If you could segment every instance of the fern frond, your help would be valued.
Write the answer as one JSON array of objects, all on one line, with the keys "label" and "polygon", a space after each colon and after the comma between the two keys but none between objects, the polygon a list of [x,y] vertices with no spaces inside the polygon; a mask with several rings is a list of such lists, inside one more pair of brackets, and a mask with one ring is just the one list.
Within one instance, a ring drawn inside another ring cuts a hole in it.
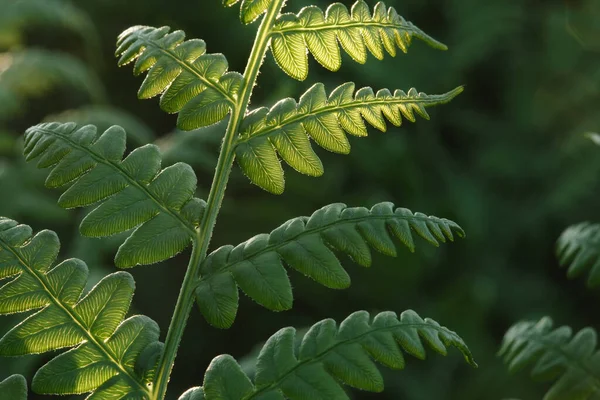
[{"label": "fern frond", "polygon": [[[60,243],[55,233],[45,230],[32,237],[31,227],[0,217],[0,279],[14,278],[0,288],[0,315],[39,310],[12,329],[0,339],[0,356],[20,356],[47,352],[69,347],[75,348],[56,357],[37,371],[32,383],[32,389],[39,394],[76,394],[96,391],[91,398],[106,399],[124,398],[126,394],[132,399],[150,398],[151,390],[146,384],[153,378],[154,358],[148,356],[148,349],[158,348],[159,328],[155,322],[144,316],[135,316],[123,320],[128,311],[134,290],[134,280],[128,273],[118,272],[107,276],[86,294],[82,296],[87,281],[88,267],[80,260],[70,259],[54,266],[59,251]],[[153,360],[147,364],[139,363],[145,360]]]},{"label": "fern frond", "polygon": [[13,400],[27,400],[27,383],[25,379],[22,375],[12,375],[0,383],[0,399]]},{"label": "fern frond", "polygon": [[426,34],[412,23],[399,16],[395,9],[387,6],[382,2],[377,3],[371,15],[368,5],[362,0],[358,0],[352,7],[351,12],[342,3],[335,3],[329,6],[325,14],[316,6],[305,7],[296,15],[289,13],[281,15],[274,26],[271,47],[274,58],[281,69],[292,78],[302,81],[308,76],[308,51],[323,67],[336,72],[341,66],[342,60],[338,43],[357,62],[363,64],[367,61],[367,49],[376,59],[384,59],[384,49],[394,58],[399,47],[405,53],[413,38],[418,38],[436,49],[447,50],[446,46]]},{"label": "fern frond", "polygon": [[181,396],[180,400],[220,399],[227,400],[274,399],[322,399],[335,400],[350,399],[341,386],[343,384],[362,390],[373,392],[382,392],[384,387],[383,378],[372,359],[391,369],[402,369],[406,366],[403,352],[422,360],[427,356],[423,342],[440,355],[447,355],[447,347],[456,347],[471,366],[477,366],[466,344],[456,333],[427,318],[423,319],[411,309],[402,313],[399,318],[392,312],[381,312],[372,319],[367,311],[354,312],[337,327],[335,320],[327,319],[312,326],[303,338],[299,351],[294,351],[295,329],[291,327],[284,328],[269,338],[258,356],[254,382],[244,373],[235,359],[228,355],[219,356],[212,361],[205,374],[203,387],[193,388]]},{"label": "fern frond", "polygon": [[531,321],[524,321],[516,324],[507,331],[499,354],[503,357],[511,372],[515,372],[533,364],[531,375],[533,379],[547,381],[558,379],[546,394],[543,400],[559,400],[568,399],[589,400],[596,399],[600,393],[600,354],[597,350],[597,332],[591,328],[585,328],[573,335],[571,327],[565,326],[553,329],[553,322],[548,316],[537,322]]},{"label": "fern frond", "polygon": [[169,113],[179,113],[177,125],[181,130],[191,130],[216,123],[225,118],[236,101],[238,93],[243,82],[243,76],[236,72],[227,72],[228,66],[226,58],[221,54],[206,54],[206,43],[198,39],[184,41],[185,33],[179,30],[169,33],[170,27],[157,28],[144,26],[134,26],[123,32],[118,38],[116,55],[120,55],[119,67],[136,60],[133,74],[138,75],[147,71],[147,74],[137,94],[140,99],[147,99],[161,94],[160,108]]},{"label": "fern frond", "polygon": [[101,203],[85,217],[79,228],[83,236],[96,237],[110,236],[136,228],[120,247],[115,258],[116,265],[123,268],[156,263],[174,256],[186,248],[193,239],[205,206],[204,201],[194,197],[197,180],[192,168],[188,164],[178,163],[161,170],[161,158],[157,145],[148,145],[137,148],[122,160],[125,151],[126,133],[120,126],[113,126],[98,137],[96,126],[88,125],[79,128],[73,123],[43,123],[30,128],[26,131],[24,153],[28,161],[39,158],[38,168],[53,167],[46,181],[46,186],[52,188],[73,184],[59,199],[59,205],[65,208],[83,207]]},{"label": "fern frond", "polygon": [[413,252],[415,247],[412,230],[434,246],[439,246],[439,242],[454,241],[454,234],[464,238],[464,231],[455,222],[394,207],[393,203],[385,202],[373,206],[370,210],[364,207],[350,208],[341,203],[328,205],[315,212],[311,217],[299,217],[288,221],[270,233],[258,235],[235,247],[230,245],[221,247],[209,255],[200,267],[201,277],[195,294],[200,310],[208,322],[216,327],[225,328],[231,326],[236,316],[238,305],[238,286],[250,297],[262,306],[275,311],[291,309],[293,300],[292,289],[283,262],[326,287],[337,289],[347,288],[350,284],[350,278],[331,249],[346,253],[358,264],[367,267],[371,264],[370,246],[388,256],[396,256],[396,247],[389,234],[397,238]]},{"label": "fern frond", "polygon": [[556,251],[560,266],[567,268],[567,276],[572,279],[580,276],[585,273],[590,273],[586,283],[590,287],[595,287],[600,285],[600,224],[592,224],[588,222],[584,222],[579,224],[571,226],[562,233],[557,242]]},{"label": "fern frond", "polygon": [[151,128],[140,119],[133,115],[118,108],[104,105],[90,105],[79,108],[65,111],[47,116],[43,122],[75,122],[78,126],[89,125],[95,125],[97,129],[103,131],[114,125],[122,126],[128,135],[127,139],[131,141],[129,144],[133,144],[141,146],[154,141],[155,135]]},{"label": "fern frond", "polygon": [[398,89],[393,94],[387,89],[380,90],[375,94],[369,86],[355,92],[355,83],[349,82],[337,87],[328,97],[323,84],[319,83],[311,87],[300,99],[298,105],[293,98],[284,99],[269,109],[263,107],[252,112],[245,119],[240,129],[240,136],[236,150],[238,163],[244,172],[253,183],[274,194],[281,194],[284,190],[284,173],[277,156],[277,152],[284,161],[297,171],[312,176],[319,176],[323,174],[323,167],[321,161],[311,148],[309,137],[326,150],[347,155],[350,151],[350,145],[345,133],[360,137],[369,135],[363,119],[376,128],[385,132],[387,128],[386,119],[396,126],[400,126],[403,117],[412,122],[416,121],[415,112],[426,119],[430,119],[425,108],[447,103],[463,91],[463,87],[459,87],[447,93],[439,95],[428,95],[413,88],[406,93]]},{"label": "fern frond", "polygon": [[6,118],[11,118],[24,109],[23,103],[29,98],[35,98],[45,95],[51,90],[58,87],[70,87],[74,92],[86,94],[93,102],[102,102],[105,98],[105,93],[98,76],[79,60],[69,55],[37,49],[18,52],[0,54],[0,99],[2,103],[0,110],[0,121]]},{"label": "fern frond", "polygon": [[51,27],[70,31],[82,38],[91,57],[99,53],[99,39],[93,23],[87,15],[67,1],[53,0],[5,0],[0,3],[0,47],[23,47],[25,30],[34,26]]}]

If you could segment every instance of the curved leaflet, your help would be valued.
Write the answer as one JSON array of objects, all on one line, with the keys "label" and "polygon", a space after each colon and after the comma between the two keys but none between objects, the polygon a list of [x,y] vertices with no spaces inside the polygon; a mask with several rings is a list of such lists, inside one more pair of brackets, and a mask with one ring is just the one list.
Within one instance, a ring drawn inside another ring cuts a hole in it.
[{"label": "curved leaflet", "polygon": [[350,208],[341,203],[332,204],[322,208],[309,217],[299,217],[288,221],[270,233],[256,236],[237,246],[224,246],[211,253],[201,266],[201,276],[195,293],[200,310],[209,323],[217,327],[224,328],[231,326],[235,319],[238,306],[238,286],[256,302],[269,309],[276,311],[291,309],[293,300],[291,285],[283,264],[284,263],[328,288],[341,289],[350,286],[350,278],[331,249],[346,253],[356,262],[367,268],[371,263],[370,247],[389,256],[396,256],[396,247],[390,236],[396,237],[412,252],[415,248],[413,232],[435,246],[439,246],[439,242],[454,241],[454,235],[464,238],[464,232],[455,222],[395,207],[391,202],[377,204],[370,209],[362,207]]},{"label": "curved leaflet", "polygon": [[12,375],[0,383],[0,399],[15,400],[27,400],[27,382],[25,378],[21,375]]},{"label": "curved leaflet", "polygon": [[236,102],[238,93],[243,82],[243,76],[235,72],[227,72],[228,66],[226,58],[221,54],[206,54],[206,43],[198,39],[185,40],[185,34],[182,30],[169,33],[170,27],[157,28],[145,26],[134,26],[123,32],[118,38],[116,55],[120,57],[118,64],[122,66],[134,61],[134,74],[138,75],[147,71],[147,74],[137,94],[140,99],[147,99],[161,94],[160,108],[169,113],[179,113],[177,125],[181,130],[191,130],[214,124],[225,118]]},{"label": "curved leaflet", "polygon": [[95,237],[110,236],[136,228],[120,247],[115,259],[116,265],[123,268],[156,263],[174,256],[186,248],[195,238],[196,230],[205,207],[204,201],[194,197],[197,180],[192,168],[188,164],[178,163],[161,170],[161,158],[158,148],[152,144],[135,149],[123,160],[127,135],[121,127],[113,126],[98,136],[96,126],[88,125],[79,128],[73,123],[44,123],[30,128],[26,131],[24,153],[28,161],[38,158],[38,168],[52,168],[45,185],[52,188],[71,185],[59,199],[59,205],[65,208],[83,207],[101,203],[87,215],[81,224],[80,231],[84,236]]},{"label": "curved leaflet", "polygon": [[377,3],[372,14],[364,0],[358,0],[349,12],[345,5],[338,3],[331,4],[325,13],[316,6],[305,7],[297,15],[289,13],[279,16],[273,30],[271,48],[275,60],[281,69],[292,78],[302,81],[308,77],[308,51],[323,67],[336,72],[341,66],[342,60],[338,43],[357,62],[363,64],[367,61],[367,49],[376,59],[384,59],[384,48],[393,58],[397,54],[396,47],[406,52],[414,37],[422,40],[433,48],[447,50],[446,46],[431,37],[399,15],[394,8],[388,7],[382,2]]},{"label": "curved leaflet", "polygon": [[570,278],[576,278],[587,272],[589,276],[587,280],[587,286],[594,287],[600,285],[600,225],[584,222],[568,228],[562,233],[557,242],[556,249],[556,253],[561,267],[567,268],[567,276]]},{"label": "curved leaflet", "polygon": [[5,218],[0,218],[0,279],[11,279],[0,288],[0,314],[4,315],[38,310],[8,332],[0,340],[0,356],[19,356],[42,353],[67,348],[72,349],[54,358],[38,370],[32,382],[32,389],[39,394],[76,394],[94,392],[90,399],[117,399],[125,396],[129,399],[150,398],[151,390],[147,385],[152,379],[154,364],[138,364],[138,359],[148,346],[157,346],[159,335],[159,328],[155,322],[144,316],[134,316],[125,320],[134,291],[134,280],[128,273],[120,272],[108,275],[87,293],[83,294],[88,274],[87,265],[78,259],[69,259],[55,265],[60,245],[58,238],[54,232],[44,230],[33,236],[30,227]]},{"label": "curved leaflet", "polygon": [[242,124],[236,149],[237,161],[245,175],[256,185],[274,194],[281,194],[285,188],[284,173],[277,154],[289,165],[297,171],[312,176],[319,176],[323,174],[323,165],[311,146],[309,138],[326,150],[347,155],[350,151],[350,145],[346,134],[361,137],[368,136],[368,130],[363,120],[384,133],[387,129],[386,120],[397,126],[401,126],[403,117],[412,122],[416,122],[415,113],[428,120],[430,118],[425,108],[447,103],[463,91],[463,87],[459,87],[447,93],[439,95],[428,95],[413,88],[407,92],[396,90],[393,94],[387,89],[379,90],[376,94],[369,86],[355,91],[355,83],[349,82],[335,88],[328,97],[323,84],[319,83],[312,86],[300,99],[298,103],[292,98],[281,100],[270,109],[260,108],[247,115]]},{"label": "curved leaflet", "polygon": [[345,400],[350,399],[341,386],[342,384],[372,392],[382,392],[384,387],[383,378],[372,359],[391,369],[402,369],[406,366],[403,352],[424,360],[426,356],[425,344],[439,354],[447,355],[447,347],[456,347],[471,366],[477,366],[466,344],[456,333],[427,318],[423,319],[411,310],[407,310],[398,317],[394,312],[381,312],[372,319],[367,311],[354,312],[338,326],[334,320],[326,319],[312,326],[303,338],[299,351],[294,351],[295,329],[291,327],[282,329],[269,338],[258,356],[254,381],[247,376],[233,357],[226,355],[219,356],[212,361],[205,374],[203,386],[190,389],[179,400],[209,400],[213,399],[232,400],[269,399],[278,400],[289,399],[293,400],[314,399]]},{"label": "curved leaflet", "polygon": [[544,400],[557,400],[570,399],[589,400],[596,399],[600,393],[600,353],[597,349],[597,332],[591,328],[585,328],[573,335],[572,329],[566,325],[553,329],[553,322],[548,316],[538,321],[526,321],[518,323],[509,329],[505,335],[502,347],[499,353],[504,359],[510,372],[516,372],[532,365],[531,375],[534,379],[544,381],[556,380],[544,397]]}]

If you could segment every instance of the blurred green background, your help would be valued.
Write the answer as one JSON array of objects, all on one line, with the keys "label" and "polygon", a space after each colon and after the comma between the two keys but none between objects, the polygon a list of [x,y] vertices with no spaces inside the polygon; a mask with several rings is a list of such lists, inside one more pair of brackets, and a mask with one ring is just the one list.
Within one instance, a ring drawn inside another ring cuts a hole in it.
[{"label": "blurred green background", "polygon": [[[283,326],[304,327],[329,316],[339,320],[358,309],[373,311],[413,309],[457,331],[468,343],[481,367],[477,370],[468,368],[455,350],[446,358],[431,354],[426,362],[410,359],[404,372],[385,371],[386,391],[382,394],[351,393],[354,399],[396,399],[409,400],[540,399],[547,387],[531,382],[525,374],[510,377],[495,354],[505,330],[515,321],[550,314],[558,324],[600,327],[600,317],[595,309],[600,292],[585,290],[583,280],[568,282],[553,256],[554,241],[567,225],[585,220],[600,221],[600,153],[582,133],[600,130],[600,0],[454,0],[438,1],[388,1],[400,14],[449,46],[449,52],[434,51],[416,40],[408,54],[358,66],[347,57],[339,73],[328,72],[312,61],[309,80],[297,83],[282,73],[268,55],[253,98],[253,106],[269,105],[286,96],[297,97],[315,82],[324,82],[328,90],[350,79],[361,86],[442,93],[464,83],[467,90],[450,104],[429,110],[433,119],[390,129],[385,134],[372,130],[369,139],[351,139],[352,154],[340,157],[318,149],[327,173],[317,180],[288,170],[286,194],[274,197],[251,185],[235,166],[211,248],[238,243],[257,233],[268,232],[289,218],[308,214],[331,202],[368,206],[383,201],[457,221],[467,232],[467,239],[434,250],[422,244],[414,255],[402,247],[398,259],[375,255],[373,268],[365,270],[344,259],[354,283],[349,290],[332,292],[290,270],[295,292],[294,310],[276,315],[243,297],[235,326],[226,332],[210,328],[195,309],[192,313],[170,384],[169,399],[175,399],[188,387],[200,385],[205,368],[213,357],[226,352],[242,360],[255,346]],[[31,225],[35,230],[47,228],[57,231],[62,241],[61,257],[79,257],[87,262],[96,279],[115,270],[111,260],[120,241],[84,239],[76,232],[83,211],[62,211],[55,203],[60,193],[43,188],[45,173],[25,164],[20,153],[22,132],[42,120],[72,120],[106,127],[117,123],[127,128],[130,148],[154,141],[164,150],[165,165],[180,161],[191,163],[199,177],[199,196],[207,197],[223,125],[188,134],[174,130],[176,117],[161,112],[156,100],[138,101],[135,96],[142,79],[132,76],[130,68],[117,69],[113,53],[117,34],[132,25],[170,26],[207,41],[209,51],[225,53],[233,70],[242,72],[257,25],[243,26],[237,17],[238,8],[224,9],[218,0],[132,0],[124,1],[0,0],[0,214]],[[149,315],[166,331],[189,256],[187,252],[163,264],[131,270],[138,284],[132,311]],[[29,378],[52,355],[0,360],[0,376],[20,372]],[[289,0],[287,10],[296,11],[307,4],[328,5],[322,0]],[[1,317],[0,334],[4,334],[19,318]]]}]

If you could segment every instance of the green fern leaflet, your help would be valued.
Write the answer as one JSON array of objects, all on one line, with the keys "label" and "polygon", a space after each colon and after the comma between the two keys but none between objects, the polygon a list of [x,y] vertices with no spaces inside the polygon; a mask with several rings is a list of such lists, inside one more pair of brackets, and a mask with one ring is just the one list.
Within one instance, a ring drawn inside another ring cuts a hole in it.
[{"label": "green fern leaflet", "polygon": [[180,400],[220,399],[225,400],[275,399],[289,399],[293,400],[312,399],[345,400],[350,399],[340,385],[344,384],[364,391],[381,392],[384,388],[383,378],[372,359],[391,369],[402,369],[406,366],[403,351],[421,360],[426,358],[424,342],[438,354],[447,355],[447,347],[453,346],[459,350],[470,365],[477,366],[467,346],[458,335],[430,319],[423,319],[410,310],[402,313],[399,319],[394,312],[382,312],[372,319],[366,311],[355,312],[337,326],[335,320],[327,319],[313,325],[303,338],[298,353],[294,349],[295,329],[290,327],[281,330],[269,338],[258,356],[254,382],[244,373],[237,362],[229,355],[219,356],[212,361],[205,374],[203,387],[193,388],[181,396]]},{"label": "green fern leaflet", "polygon": [[27,400],[27,383],[24,377],[20,375],[12,375],[0,383],[0,399],[5,400]]},{"label": "green fern leaflet", "polygon": [[584,222],[567,228],[561,235],[557,242],[556,251],[561,267],[567,267],[567,276],[570,278],[576,278],[587,272],[590,274],[587,280],[587,286],[594,287],[600,285],[600,225]]},{"label": "green fern leaflet", "polygon": [[364,0],[359,0],[352,6],[351,13],[342,3],[335,3],[329,6],[325,14],[316,6],[305,7],[298,15],[287,13],[279,16],[272,32],[271,50],[275,60],[282,70],[292,78],[302,81],[308,77],[308,51],[323,67],[335,72],[341,67],[342,59],[338,44],[357,62],[363,64],[367,61],[367,50],[378,60],[384,59],[384,49],[394,58],[399,47],[405,53],[410,45],[413,37],[420,39],[434,48],[446,50],[446,46],[431,37],[399,15],[393,7],[387,8],[383,2],[377,3],[372,14]]},{"label": "green fern leaflet", "polygon": [[371,264],[370,246],[387,256],[396,256],[396,247],[390,236],[394,236],[413,252],[415,247],[412,231],[433,245],[439,246],[439,242],[453,241],[455,236],[464,237],[464,231],[452,221],[409,211],[403,208],[395,208],[392,203],[380,203],[369,209],[363,207],[349,208],[344,204],[338,203],[321,208],[310,217],[299,217],[288,221],[270,233],[259,235],[237,246],[224,246],[211,253],[201,266],[199,284],[196,290],[196,298],[201,311],[208,322],[217,327],[224,328],[231,326],[235,319],[238,307],[238,286],[251,298],[266,308],[276,311],[288,310],[292,307],[293,298],[291,284],[282,263],[286,264],[326,287],[337,289],[347,288],[350,284],[350,278],[330,248],[346,253],[358,264],[367,267]]},{"label": "green fern leaflet", "polygon": [[335,153],[346,154],[350,153],[350,145],[345,133],[360,137],[368,136],[364,120],[377,129],[384,132],[387,130],[386,119],[396,126],[401,126],[403,118],[415,123],[415,113],[426,119],[430,118],[425,108],[447,103],[463,91],[462,86],[442,95],[428,95],[413,88],[406,93],[401,90],[396,90],[393,95],[388,89],[382,89],[375,94],[371,88],[365,87],[355,92],[355,84],[350,82],[337,87],[328,97],[323,84],[315,84],[301,97],[298,104],[293,98],[283,99],[270,109],[264,107],[253,111],[243,120],[236,150],[238,163],[246,176],[258,186],[274,194],[282,194],[285,186],[284,173],[279,161],[277,154],[289,165],[299,172],[312,176],[321,176],[324,171],[322,163],[311,147],[309,137],[322,147]]},{"label": "green fern leaflet", "polygon": [[597,399],[600,394],[600,353],[597,349],[597,334],[595,330],[589,327],[581,330],[574,335],[570,327],[564,326],[554,329],[551,318],[546,317],[537,322],[527,321],[518,323],[509,329],[505,335],[503,344],[499,354],[503,357],[511,373],[515,372],[533,364],[531,375],[534,379],[546,381],[558,379],[546,394],[543,400],[564,400],[568,399],[587,400]]},{"label": "green fern leaflet", "polygon": [[135,26],[120,34],[117,44],[116,55],[120,55],[119,67],[135,61],[134,74],[138,75],[147,71],[147,74],[137,94],[140,99],[148,99],[161,94],[160,107],[166,112],[179,114],[177,125],[181,130],[191,130],[214,124],[225,118],[237,101],[237,95],[243,82],[243,77],[237,72],[227,72],[228,66],[226,58],[221,54],[206,54],[206,43],[198,39],[184,41],[186,34],[182,31],[169,32],[169,27],[156,28],[144,26]]},{"label": "green fern leaflet", "polygon": [[157,352],[162,347],[158,344],[159,329],[156,323],[147,317],[138,315],[123,320],[128,311],[134,290],[134,280],[128,273],[120,272],[108,275],[86,294],[82,295],[87,281],[88,269],[82,261],[70,258],[54,266],[61,245],[55,233],[45,230],[33,236],[30,227],[5,218],[0,218],[0,279],[12,278],[0,290],[0,315],[37,311],[0,338],[0,356],[20,356],[42,353],[72,347],[72,349],[56,357],[37,371],[32,383],[32,389],[39,394],[76,394],[94,392],[90,399],[149,399],[152,391],[147,384],[152,380]]},{"label": "green fern leaflet", "polygon": [[148,145],[135,149],[122,161],[126,146],[126,133],[121,127],[113,126],[98,137],[96,126],[88,125],[79,128],[73,123],[44,123],[31,128],[26,131],[24,152],[28,160],[38,159],[38,168],[52,168],[45,185],[54,188],[72,184],[59,200],[59,205],[65,208],[83,207],[101,203],[81,222],[80,231],[84,236],[95,237],[110,236],[136,228],[121,246],[115,258],[116,265],[123,268],[156,263],[172,257],[186,248],[196,236],[195,228],[199,224],[206,202],[194,197],[197,181],[195,174],[188,164],[178,163],[161,170],[161,157],[156,145]]}]

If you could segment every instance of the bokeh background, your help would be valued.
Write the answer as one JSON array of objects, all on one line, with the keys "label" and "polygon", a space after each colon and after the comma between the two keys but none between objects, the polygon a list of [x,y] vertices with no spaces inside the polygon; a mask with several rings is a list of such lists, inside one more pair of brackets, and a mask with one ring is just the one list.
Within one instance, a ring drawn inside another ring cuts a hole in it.
[{"label": "bokeh background", "polygon": [[[286,96],[297,97],[316,81],[324,82],[329,91],[349,79],[362,86],[441,93],[463,84],[467,90],[450,104],[430,110],[432,120],[390,129],[386,134],[373,130],[367,139],[351,139],[352,153],[348,156],[333,155],[319,149],[327,172],[318,180],[287,170],[287,192],[275,197],[250,184],[235,166],[211,248],[230,243],[236,244],[253,235],[268,232],[286,220],[334,202],[368,206],[383,201],[457,221],[467,231],[467,238],[434,250],[422,241],[415,255],[402,248],[397,259],[376,255],[371,270],[362,269],[346,258],[343,262],[353,278],[353,287],[344,291],[330,291],[291,271],[295,294],[294,310],[283,313],[268,312],[243,296],[237,323],[228,331],[215,330],[206,324],[197,310],[193,310],[173,374],[168,399],[175,399],[187,388],[201,384],[205,367],[217,354],[228,353],[241,360],[251,360],[255,346],[283,326],[305,327],[329,316],[340,320],[359,308],[372,311],[413,309],[457,331],[467,341],[481,367],[476,370],[467,367],[455,350],[446,358],[431,353],[425,362],[410,358],[405,372],[383,370],[387,390],[382,394],[351,393],[354,399],[382,399],[423,400],[540,399],[548,385],[530,382],[525,373],[509,377],[496,353],[505,330],[516,320],[551,315],[558,324],[600,327],[599,292],[586,290],[583,280],[567,281],[553,256],[555,239],[567,225],[585,220],[600,221],[600,150],[582,134],[600,130],[600,0],[453,0],[439,1],[407,0],[386,2],[406,18],[449,46],[447,53],[434,50],[416,41],[407,54],[359,65],[346,56],[341,71],[331,74],[312,61],[309,79],[299,84],[282,73],[268,55],[253,98],[253,106],[269,105]],[[199,176],[199,196],[207,197],[223,125],[190,134],[174,130],[176,117],[161,112],[156,100],[138,101],[135,96],[142,78],[132,76],[130,68],[118,69],[113,55],[116,36],[130,25],[170,26],[207,41],[209,51],[225,53],[233,70],[242,72],[257,25],[243,26],[237,17],[238,8],[224,9],[218,0],[114,0],[88,1],[44,0],[0,0],[0,214],[29,224],[36,230],[47,228],[57,231],[62,241],[61,257],[80,257],[88,263],[96,279],[115,270],[111,260],[120,241],[83,239],[76,230],[84,212],[61,210],[55,203],[60,193],[43,188],[44,173],[25,163],[20,153],[22,132],[42,120],[72,120],[104,127],[117,123],[127,128],[130,148],[153,141],[162,148],[167,165],[181,160],[191,164]],[[162,264],[131,270],[138,284],[132,311],[150,315],[166,331],[186,266],[188,252]],[[0,360],[0,376],[22,372],[29,378],[52,355]],[[289,0],[287,10],[296,11],[307,4],[328,5],[324,0]],[[6,332],[20,317],[0,318],[0,334]]]}]

